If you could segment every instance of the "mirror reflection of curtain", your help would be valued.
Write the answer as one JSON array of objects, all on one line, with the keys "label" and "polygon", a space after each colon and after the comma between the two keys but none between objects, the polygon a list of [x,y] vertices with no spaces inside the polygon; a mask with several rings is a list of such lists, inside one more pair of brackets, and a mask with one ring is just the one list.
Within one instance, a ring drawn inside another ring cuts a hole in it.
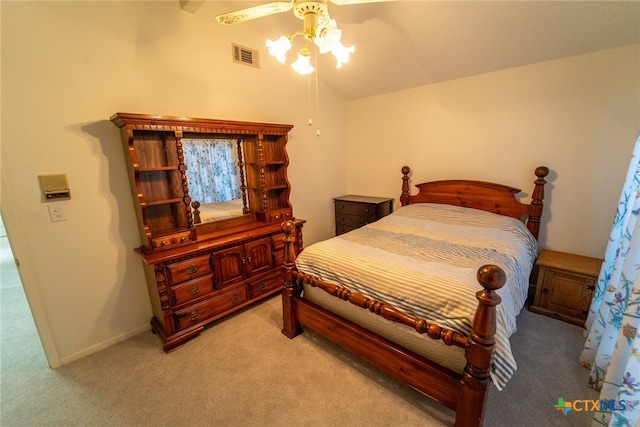
[{"label": "mirror reflection of curtain", "polygon": [[186,172],[191,200],[196,200],[203,204],[208,203],[228,201],[241,198],[240,177],[238,169],[239,163],[237,145],[238,141],[230,139],[190,139],[182,138],[182,145],[184,156],[184,162],[187,168]]}]

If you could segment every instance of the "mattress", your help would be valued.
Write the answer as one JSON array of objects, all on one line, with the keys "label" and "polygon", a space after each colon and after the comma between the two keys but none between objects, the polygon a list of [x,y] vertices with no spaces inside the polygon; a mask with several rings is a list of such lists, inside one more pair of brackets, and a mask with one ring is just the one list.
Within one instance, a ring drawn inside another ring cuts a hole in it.
[{"label": "mattress", "polygon": [[[500,391],[518,369],[510,348],[509,338],[516,330],[516,318],[526,301],[531,270],[538,251],[537,242],[523,223],[516,219],[478,210],[438,204],[417,204],[403,207],[374,223],[305,248],[295,261],[297,269],[366,296],[391,305],[410,315],[422,318],[465,335],[469,334],[478,302],[474,294],[482,288],[475,279],[478,268],[485,264],[496,264],[505,271],[507,280],[504,287],[496,291],[503,301],[497,307],[497,323],[496,344],[492,361],[491,379]],[[451,369],[461,373],[465,363],[463,351],[443,344],[432,340],[403,325],[384,325],[392,322],[374,315],[336,298],[321,295],[322,291],[304,289],[306,298],[369,329],[382,328],[377,333]],[[379,322],[381,326],[371,326],[370,322]]]},{"label": "mattress", "polygon": [[241,216],[243,215],[243,202],[241,198],[229,201],[204,204],[200,205],[199,210],[201,223],[211,222]]}]

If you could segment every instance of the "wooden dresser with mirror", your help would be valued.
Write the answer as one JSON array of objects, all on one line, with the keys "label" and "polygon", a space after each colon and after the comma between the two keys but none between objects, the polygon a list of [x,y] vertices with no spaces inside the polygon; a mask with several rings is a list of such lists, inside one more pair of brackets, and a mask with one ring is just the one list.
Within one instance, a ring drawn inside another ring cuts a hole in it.
[{"label": "wooden dresser with mirror", "polygon": [[294,218],[290,200],[290,184],[287,177],[288,156],[285,149],[291,125],[117,113],[110,120],[120,128],[142,243],[136,250],[144,261],[148,288],[153,310],[152,329],[162,340],[166,352],[176,349],[201,332],[206,325],[281,290],[283,281],[280,268],[284,259],[281,225],[284,220],[293,220],[296,226],[297,250],[302,250],[302,227],[305,221]]}]

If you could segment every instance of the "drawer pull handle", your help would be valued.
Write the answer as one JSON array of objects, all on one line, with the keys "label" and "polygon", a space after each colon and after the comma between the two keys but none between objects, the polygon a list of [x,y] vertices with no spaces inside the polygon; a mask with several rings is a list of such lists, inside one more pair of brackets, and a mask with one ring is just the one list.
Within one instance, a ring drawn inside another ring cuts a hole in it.
[{"label": "drawer pull handle", "polygon": [[198,267],[194,265],[193,265],[186,268],[185,267],[185,272],[188,274],[193,274],[197,272],[198,271]]},{"label": "drawer pull handle", "polygon": [[196,310],[195,310],[188,314],[188,319],[193,322],[194,321],[200,316],[200,313]]},{"label": "drawer pull handle", "polygon": [[189,290],[189,292],[192,296],[198,294],[200,291],[200,286],[194,286],[193,288]]},{"label": "drawer pull handle", "polygon": [[239,294],[235,294],[231,297],[230,301],[231,303],[236,304],[241,300],[241,295]]},{"label": "drawer pull handle", "polygon": [[263,291],[267,290],[269,288],[268,283],[263,282],[258,286],[258,290]]}]

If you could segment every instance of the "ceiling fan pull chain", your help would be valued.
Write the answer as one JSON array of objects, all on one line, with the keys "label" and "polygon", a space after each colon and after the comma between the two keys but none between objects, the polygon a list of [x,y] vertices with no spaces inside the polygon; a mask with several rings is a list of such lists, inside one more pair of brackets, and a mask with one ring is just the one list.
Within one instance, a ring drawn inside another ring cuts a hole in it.
[{"label": "ceiling fan pull chain", "polygon": [[320,138],[320,132],[319,125],[320,121],[319,98],[319,91],[318,78],[319,70],[318,57],[317,46],[314,46],[314,54],[316,70],[315,77],[316,104],[316,117],[318,128],[316,132],[316,136]]},{"label": "ceiling fan pull chain", "polygon": [[308,125],[311,126],[313,125],[312,115],[311,98],[311,85],[310,78],[311,78],[310,74],[307,74],[307,79],[308,99],[308,110],[309,118]]}]

